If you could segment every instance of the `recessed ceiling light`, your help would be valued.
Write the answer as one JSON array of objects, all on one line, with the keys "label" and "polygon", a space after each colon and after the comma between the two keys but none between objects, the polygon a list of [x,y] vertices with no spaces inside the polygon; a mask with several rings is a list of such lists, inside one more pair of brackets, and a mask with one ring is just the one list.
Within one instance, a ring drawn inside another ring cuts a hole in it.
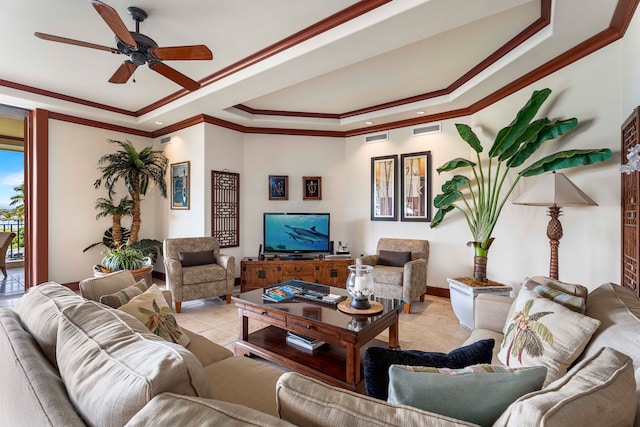
[{"label": "recessed ceiling light", "polygon": [[371,121],[366,121],[365,124],[367,125],[371,125],[374,123]]},{"label": "recessed ceiling light", "polygon": [[164,124],[164,122],[162,121],[155,121],[155,124],[160,125]]},{"label": "recessed ceiling light", "polygon": [[417,111],[416,114],[419,115],[424,115],[425,113],[425,111]]}]

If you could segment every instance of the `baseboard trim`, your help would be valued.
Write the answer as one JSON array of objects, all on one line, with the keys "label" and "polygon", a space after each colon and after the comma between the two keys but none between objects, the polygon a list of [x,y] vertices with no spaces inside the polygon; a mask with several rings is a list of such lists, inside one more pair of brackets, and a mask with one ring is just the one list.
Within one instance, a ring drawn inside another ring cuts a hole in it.
[{"label": "baseboard trim", "polygon": [[450,292],[448,288],[433,287],[427,286],[427,290],[426,294],[429,295],[446,298],[450,298]]}]

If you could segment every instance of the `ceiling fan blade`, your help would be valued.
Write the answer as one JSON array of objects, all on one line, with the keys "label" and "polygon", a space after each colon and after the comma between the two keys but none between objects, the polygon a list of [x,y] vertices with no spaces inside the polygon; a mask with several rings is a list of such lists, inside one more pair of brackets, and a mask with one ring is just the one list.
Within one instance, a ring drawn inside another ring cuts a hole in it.
[{"label": "ceiling fan blade", "polygon": [[188,77],[174,69],[161,62],[157,61],[150,61],[148,64],[151,69],[173,81],[186,89],[190,91],[194,91],[200,88],[201,84],[197,82]]},{"label": "ceiling fan blade", "polygon": [[98,0],[90,0],[90,1],[94,8],[100,15],[120,41],[130,46],[136,47],[137,45],[126,26],[117,13],[112,7]]},{"label": "ceiling fan blade", "polygon": [[112,76],[109,80],[110,83],[122,84],[126,83],[133,73],[134,73],[138,66],[130,61],[124,61]]},{"label": "ceiling fan blade", "polygon": [[117,49],[106,46],[91,43],[62,37],[38,32],[35,32],[33,35],[41,39],[51,41],[63,43],[85,47],[107,51],[117,54],[121,53]]},{"label": "ceiling fan blade", "polygon": [[191,46],[161,47],[148,49],[148,52],[157,58],[163,60],[209,60],[213,59],[212,53],[206,45],[195,45]]}]

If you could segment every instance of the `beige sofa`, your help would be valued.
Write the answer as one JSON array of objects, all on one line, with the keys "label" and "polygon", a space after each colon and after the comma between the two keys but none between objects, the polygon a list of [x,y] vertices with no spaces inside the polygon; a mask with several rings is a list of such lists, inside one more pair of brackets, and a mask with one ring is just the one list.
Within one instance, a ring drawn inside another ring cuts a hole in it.
[{"label": "beige sofa", "polygon": [[[172,426],[176,425],[349,426],[468,426],[472,424],[410,407],[388,403],[337,388],[296,373],[284,373],[266,364],[244,357],[232,356],[230,352],[198,335],[187,332],[192,341],[186,349],[159,339],[131,316],[78,296],[59,285],[49,283],[32,289],[24,298],[18,312],[0,307],[0,356],[4,364],[0,372],[0,425],[76,426],[89,425]],[[640,302],[628,290],[607,283],[591,293],[587,302],[587,314],[602,322],[577,364],[561,379],[526,397],[525,404],[513,405],[495,425],[535,426],[576,425],[631,425],[639,394],[629,393],[629,378],[633,383],[633,370],[637,381],[640,364]],[[467,342],[487,337],[502,340],[501,331],[512,304],[509,298],[481,295],[477,300],[476,328]]]}]

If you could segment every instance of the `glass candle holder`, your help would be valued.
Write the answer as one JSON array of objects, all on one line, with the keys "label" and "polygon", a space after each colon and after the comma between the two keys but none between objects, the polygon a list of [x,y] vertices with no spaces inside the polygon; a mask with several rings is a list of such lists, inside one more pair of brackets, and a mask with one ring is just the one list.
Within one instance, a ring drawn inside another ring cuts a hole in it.
[{"label": "glass candle holder", "polygon": [[349,274],[346,284],[347,291],[352,298],[350,306],[355,309],[368,309],[371,307],[370,302],[370,297],[374,292],[374,284],[372,275],[373,267],[368,265],[353,265],[348,266]]}]

